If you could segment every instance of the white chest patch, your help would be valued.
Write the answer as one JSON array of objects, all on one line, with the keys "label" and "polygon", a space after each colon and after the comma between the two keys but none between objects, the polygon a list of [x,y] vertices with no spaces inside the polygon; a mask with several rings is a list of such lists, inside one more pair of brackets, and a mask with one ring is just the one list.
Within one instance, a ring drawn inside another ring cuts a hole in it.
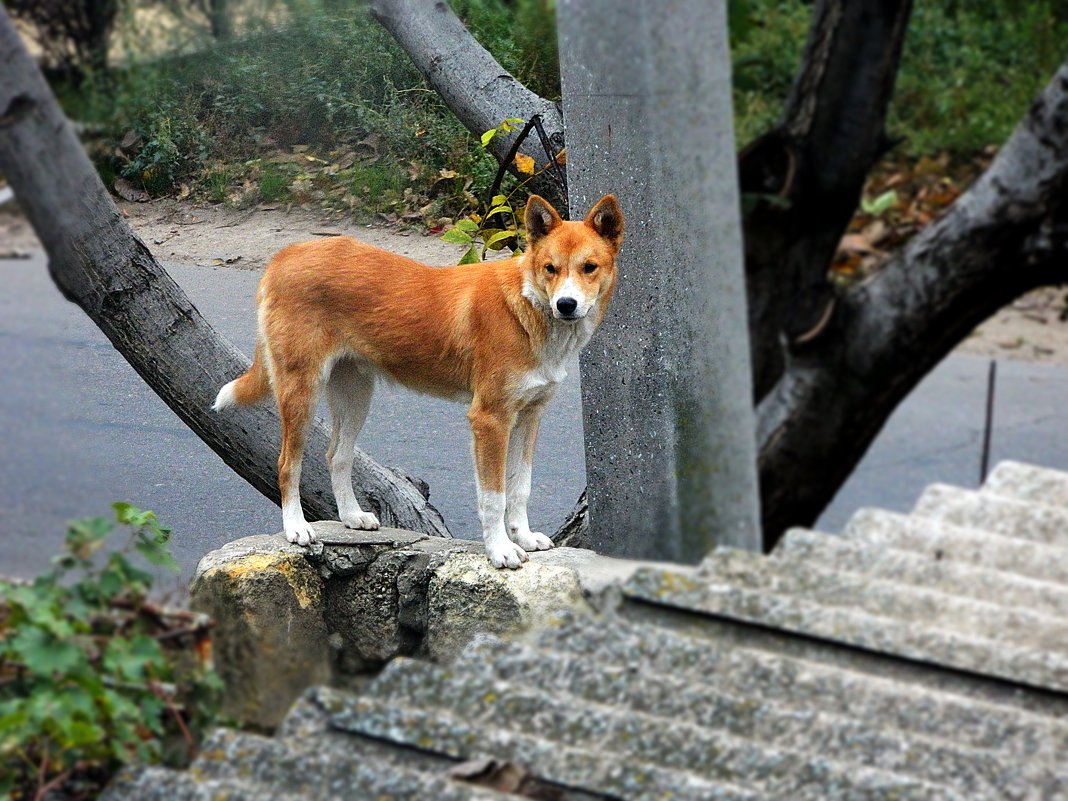
[{"label": "white chest patch", "polygon": [[591,315],[583,319],[573,322],[563,322],[550,319],[548,334],[542,353],[542,360],[540,365],[522,375],[517,382],[516,393],[523,403],[530,403],[547,400],[555,390],[556,386],[567,377],[567,364],[588,342],[594,332],[594,324]]}]

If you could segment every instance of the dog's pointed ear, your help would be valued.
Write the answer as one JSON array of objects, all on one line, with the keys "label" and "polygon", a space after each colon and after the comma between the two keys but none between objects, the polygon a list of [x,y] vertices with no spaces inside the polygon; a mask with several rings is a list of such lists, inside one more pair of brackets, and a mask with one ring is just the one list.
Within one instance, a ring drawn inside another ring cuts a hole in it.
[{"label": "dog's pointed ear", "polygon": [[552,205],[538,195],[532,195],[527,202],[524,217],[527,234],[528,245],[532,245],[545,236],[562,223],[562,219]]},{"label": "dog's pointed ear", "polygon": [[621,208],[615,196],[610,194],[603,197],[590,211],[585,220],[586,224],[592,228],[613,246],[617,251],[622,243],[624,234],[624,220]]}]

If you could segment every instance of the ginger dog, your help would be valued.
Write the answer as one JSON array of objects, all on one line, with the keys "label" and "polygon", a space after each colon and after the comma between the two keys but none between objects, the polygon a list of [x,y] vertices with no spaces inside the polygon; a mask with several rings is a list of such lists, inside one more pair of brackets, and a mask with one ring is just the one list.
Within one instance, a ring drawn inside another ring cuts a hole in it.
[{"label": "ginger dog", "polygon": [[285,533],[289,541],[305,546],[316,538],[301,509],[299,488],[305,436],[320,390],[324,387],[333,425],[328,461],[340,520],[352,529],[378,529],[379,519],[359,506],[352,487],[353,449],[369,409],[375,380],[383,377],[423,393],[468,402],[483,539],[492,565],[518,569],[530,551],[552,548],[551,539],[529,528],[527,509],[535,444],[543,409],[566,374],[564,365],[589,339],[605,315],[616,281],[615,258],[623,239],[624,217],[615,196],[602,197],[582,222],[565,222],[542,197],[530,197],[525,213],[529,249],[518,258],[437,269],[344,237],[288,246],[271,259],[258,290],[258,341],[251,369],[220,389],[214,409],[260,401],[273,389],[282,425],[278,472]]}]

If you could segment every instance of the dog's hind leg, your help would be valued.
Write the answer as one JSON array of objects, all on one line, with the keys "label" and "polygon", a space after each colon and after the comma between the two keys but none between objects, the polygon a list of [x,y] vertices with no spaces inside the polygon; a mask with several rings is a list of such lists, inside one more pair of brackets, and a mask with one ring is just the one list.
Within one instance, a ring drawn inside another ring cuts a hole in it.
[{"label": "dog's hind leg", "polygon": [[283,523],[287,539],[291,542],[304,546],[315,540],[314,530],[304,517],[300,499],[300,483],[303,453],[309,424],[315,407],[318,387],[318,376],[313,372],[288,371],[277,376],[276,394],[281,422],[281,448],[278,463],[279,487],[282,501]]},{"label": "dog's hind leg", "polygon": [[363,370],[351,359],[342,359],[334,366],[326,385],[326,396],[332,419],[332,430],[331,443],[327,455],[333,491],[341,522],[351,529],[375,530],[379,528],[379,520],[373,513],[363,511],[355,496],[352,484],[352,470],[356,440],[364,424],[370,406],[374,385],[374,376]]},{"label": "dog's hind leg", "polygon": [[527,507],[531,489],[532,464],[542,411],[542,406],[535,406],[520,413],[509,439],[506,474],[506,525],[508,536],[513,542],[525,551],[547,550],[553,547],[552,541],[542,533],[531,531],[528,520]]}]

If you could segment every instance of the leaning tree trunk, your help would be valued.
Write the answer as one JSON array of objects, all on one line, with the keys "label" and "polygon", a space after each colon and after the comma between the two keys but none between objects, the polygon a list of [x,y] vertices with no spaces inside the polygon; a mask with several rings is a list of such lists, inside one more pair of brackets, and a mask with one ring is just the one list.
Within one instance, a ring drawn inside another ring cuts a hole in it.
[{"label": "leaning tree trunk", "polygon": [[758,432],[762,489],[771,511],[765,519],[765,544],[769,548],[789,525],[807,524],[816,518],[859,461],[893,409],[933,366],[987,317],[1029,289],[1068,280],[1068,62],[1046,87],[989,169],[940,220],[923,231],[873,277],[841,293],[834,312],[822,334],[806,346],[787,354],[787,369],[771,394],[758,407]]},{"label": "leaning tree trunk", "polygon": [[[10,182],[29,220],[48,251],[51,276],[65,297],[79,305],[166,404],[237,473],[270,499],[279,502],[276,478],[279,423],[273,407],[247,407],[224,415],[209,410],[217,389],[247,368],[249,359],[215,332],[122,219],[35,64],[21,42],[4,8],[0,12],[0,170]],[[355,471],[357,496],[378,514],[383,523],[448,537],[443,519],[412,482],[358,452]],[[311,458],[304,473],[302,500],[309,515],[317,519],[335,517],[328,473],[323,458]],[[326,432],[317,424],[309,440],[308,452],[320,457],[326,450]]]},{"label": "leaning tree trunk", "polygon": [[[528,89],[506,70],[474,38],[444,0],[372,0],[371,13],[395,39],[465,127],[477,136],[496,127],[505,119],[516,118],[528,121],[536,114],[541,115],[547,135],[557,150],[563,149],[563,122],[559,105],[543,98]],[[530,188],[550,201],[565,217],[567,212],[566,189],[560,187],[545,173],[530,181]],[[489,143],[489,151],[501,161],[505,159],[519,132],[517,128],[509,134],[496,137]],[[536,136],[529,136],[518,151],[532,157],[538,166],[547,163],[546,155]]]}]

